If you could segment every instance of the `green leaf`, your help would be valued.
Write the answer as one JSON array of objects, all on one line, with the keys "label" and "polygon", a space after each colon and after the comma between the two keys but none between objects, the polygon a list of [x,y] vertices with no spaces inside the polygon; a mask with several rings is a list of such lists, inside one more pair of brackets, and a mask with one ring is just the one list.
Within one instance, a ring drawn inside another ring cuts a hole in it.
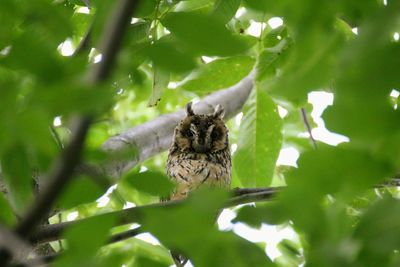
[{"label": "green leaf", "polygon": [[168,264],[172,264],[172,260],[171,255],[169,251],[166,247],[157,245],[151,244],[138,238],[134,238],[136,239],[130,239],[128,244],[132,244],[133,253],[139,257],[143,257],[152,259],[162,263]]},{"label": "green leaf", "polygon": [[[290,39],[283,39],[273,47],[267,48],[260,53],[258,57],[256,68],[257,72],[256,73],[256,82],[260,82],[268,78],[273,77],[277,74],[278,68],[281,64],[283,60],[282,58],[286,55],[286,51],[290,45]],[[268,80],[267,83],[268,85]]]},{"label": "green leaf", "polygon": [[270,96],[262,88],[256,88],[251,95],[243,110],[244,115],[239,130],[238,146],[233,158],[235,169],[244,187],[266,186],[270,185],[274,171],[277,158],[281,147],[282,137],[281,128],[282,130],[282,120],[278,114],[276,105]]},{"label": "green leaf", "polygon": [[[16,37],[14,41],[9,55],[2,60],[2,63],[9,68],[17,70],[23,70],[33,74],[39,79],[44,81],[51,82],[58,81],[60,76],[62,76],[64,69],[61,56],[57,54],[56,47],[52,47],[45,38],[40,38],[34,34],[34,32],[27,31]],[[25,60],[29,57],[29,61]]]},{"label": "green leaf", "polygon": [[156,106],[161,99],[161,97],[164,91],[167,87],[170,79],[170,73],[161,69],[158,68],[158,66],[154,66],[153,69],[153,79],[152,94],[149,100],[148,105],[148,106],[153,107],[151,106]]},{"label": "green leaf", "polygon": [[[345,134],[352,140],[356,141],[365,146],[372,146],[381,142],[381,138],[385,138],[400,130],[399,120],[400,116],[399,110],[393,109],[388,100],[391,89],[400,87],[400,80],[396,69],[399,68],[400,46],[398,42],[391,41],[392,29],[396,28],[397,17],[385,9],[376,18],[376,23],[368,24],[361,28],[359,36],[353,40],[342,52],[338,65],[338,77],[335,84],[335,103],[324,114],[328,129]],[[378,39],[378,35],[388,37]],[[364,59],[368,59],[368,64],[365,63]]]},{"label": "green leaf", "polygon": [[263,43],[264,47],[273,47],[277,45],[285,39],[286,39],[288,35],[287,28],[285,25],[282,25],[278,27],[269,31],[265,36],[263,39]]},{"label": "green leaf", "polygon": [[362,217],[354,233],[354,237],[362,245],[359,257],[362,266],[395,266],[388,264],[394,251],[400,247],[400,202],[398,199],[384,198],[375,203]]},{"label": "green leaf", "polygon": [[[280,195],[281,199],[282,208],[290,214],[290,219],[292,220],[307,233],[313,233],[322,238],[323,234],[319,225],[325,216],[321,205],[322,198],[328,194],[333,195],[335,198],[347,201],[353,199],[354,196],[368,189],[382,181],[386,177],[391,177],[393,170],[393,166],[366,151],[352,149],[347,146],[331,147],[320,144],[317,150],[308,151],[302,154],[298,161],[298,168],[290,170],[286,175],[286,179],[288,186]],[[313,216],[317,216],[321,217],[321,221],[315,221]],[[295,205],[292,203],[301,203]]]},{"label": "green leaf", "polygon": [[136,10],[135,11],[135,17],[144,18],[142,17],[147,17],[151,16],[156,8],[156,7],[160,1],[161,0],[147,0],[145,1],[140,1]]},{"label": "green leaf", "polygon": [[164,174],[160,172],[147,171],[139,173],[127,175],[123,178],[124,181],[138,190],[152,195],[159,196],[167,196],[171,192],[174,187],[173,184],[168,177]]},{"label": "green leaf", "polygon": [[209,13],[212,8],[214,5],[215,0],[197,0],[193,1],[177,1],[179,2],[176,8],[176,11],[183,12],[183,11],[186,12],[195,11],[203,13]]},{"label": "green leaf", "polygon": [[89,177],[77,177],[73,182],[69,184],[60,197],[59,202],[59,208],[64,209],[69,209],[81,204],[85,203],[92,202],[99,198],[104,192],[99,186],[99,185],[94,183]]},{"label": "green leaf", "polygon": [[188,13],[182,12],[169,13],[165,18],[161,20],[162,24],[176,36],[186,47],[188,49],[198,54],[212,56],[225,56],[234,55],[245,51],[248,47],[245,42],[231,33],[220,20],[212,16],[199,14],[195,12]]},{"label": "green leaf", "polygon": [[67,229],[63,237],[66,238],[68,244],[68,248],[58,259],[53,265],[57,267],[82,266],[96,266],[95,264],[97,259],[95,256],[97,252],[106,241],[108,237],[110,228],[112,227],[116,220],[115,216],[103,216],[100,218],[88,218],[78,224],[72,226],[71,228]]},{"label": "green leaf", "polygon": [[257,228],[261,227],[262,223],[266,223],[271,225],[274,224],[279,224],[284,222],[285,218],[283,213],[279,206],[272,204],[268,204],[264,206],[257,205],[257,207],[251,206],[246,206],[241,208],[238,213],[236,218],[232,222],[243,222],[249,225]]},{"label": "green leaf", "polygon": [[1,163],[4,180],[6,184],[9,191],[9,195],[12,206],[16,210],[18,214],[24,213],[33,200],[33,178],[32,180],[33,171],[30,167],[28,152],[26,150],[21,144],[13,144],[15,145],[8,144],[12,146],[6,148],[3,152],[1,156]]},{"label": "green leaf", "polygon": [[275,266],[265,254],[260,247],[237,236],[231,232],[219,232],[213,225],[216,212],[226,200],[227,195],[226,192],[212,191],[205,190],[194,193],[185,204],[167,210],[162,208],[152,209],[145,210],[143,226],[152,233],[164,244],[169,248],[180,251],[189,257],[195,266],[203,267],[216,266],[229,266],[233,267],[254,266]]},{"label": "green leaf", "polygon": [[0,192],[0,223],[1,225],[12,226],[17,221],[15,216],[8,202],[5,198],[2,192]]},{"label": "green leaf", "polygon": [[[332,75],[332,71],[336,65],[338,60],[338,53],[344,44],[345,38],[343,33],[329,29],[325,31],[321,31],[318,26],[309,31],[302,37],[301,41],[294,40],[294,44],[291,50],[290,59],[283,67],[279,76],[274,81],[269,83],[269,90],[272,95],[283,97],[298,105],[303,105],[306,101],[309,92],[318,89],[331,86]],[[324,43],[323,47],[320,42]]]},{"label": "green leaf", "polygon": [[136,261],[137,267],[168,267],[169,265],[170,264],[162,263],[161,263],[152,259],[143,257],[139,257]]},{"label": "green leaf", "polygon": [[144,21],[140,21],[130,25],[129,29],[127,33],[129,36],[130,37],[129,40],[134,43],[139,43],[147,39],[148,39],[149,32],[151,24],[150,22]]},{"label": "green leaf", "polygon": [[213,15],[217,16],[222,22],[226,23],[230,21],[234,16],[241,3],[241,0],[217,0],[214,5]]},{"label": "green leaf", "polygon": [[178,49],[179,45],[177,42],[168,36],[166,36],[153,43],[151,46],[146,49],[147,56],[151,59],[154,64],[158,66],[165,71],[169,71],[179,73],[185,72],[193,69],[196,65],[192,55],[182,51],[181,49]]},{"label": "green leaf", "polygon": [[255,62],[254,59],[248,56],[236,56],[227,58],[217,59],[207,64],[203,65],[198,69],[188,76],[180,87],[185,90],[200,93],[208,93],[217,89],[225,88],[235,84],[245,77],[252,69]]}]

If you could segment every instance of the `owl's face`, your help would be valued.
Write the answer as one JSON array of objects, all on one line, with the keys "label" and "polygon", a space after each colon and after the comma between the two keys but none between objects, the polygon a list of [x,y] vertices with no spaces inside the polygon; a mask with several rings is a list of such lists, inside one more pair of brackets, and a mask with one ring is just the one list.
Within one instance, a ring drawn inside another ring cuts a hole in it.
[{"label": "owl's face", "polygon": [[182,152],[208,153],[216,152],[228,148],[228,130],[223,121],[224,111],[220,105],[217,106],[213,114],[203,115],[194,114],[192,107],[192,103],[189,103],[186,107],[187,116],[182,120],[175,130],[174,142],[178,149]]}]

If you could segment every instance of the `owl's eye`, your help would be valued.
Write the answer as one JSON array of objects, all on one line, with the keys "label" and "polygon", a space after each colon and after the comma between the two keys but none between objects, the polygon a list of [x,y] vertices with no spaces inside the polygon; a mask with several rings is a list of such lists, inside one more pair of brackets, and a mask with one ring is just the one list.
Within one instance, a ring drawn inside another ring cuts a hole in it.
[{"label": "owl's eye", "polygon": [[194,124],[192,123],[190,126],[190,128],[187,128],[185,131],[184,129],[182,133],[185,137],[192,138],[196,133],[196,128]]},{"label": "owl's eye", "polygon": [[214,128],[211,134],[211,138],[214,139],[218,139],[221,135],[221,134],[220,130],[219,130],[215,128]]},{"label": "owl's eye", "polygon": [[184,135],[187,137],[192,137],[193,135],[192,131],[189,129],[187,131],[186,130]]}]

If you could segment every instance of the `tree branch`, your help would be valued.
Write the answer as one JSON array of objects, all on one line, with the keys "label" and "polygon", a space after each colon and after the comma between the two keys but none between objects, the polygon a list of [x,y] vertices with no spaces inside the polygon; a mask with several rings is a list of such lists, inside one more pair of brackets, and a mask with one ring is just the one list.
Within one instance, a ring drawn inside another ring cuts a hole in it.
[{"label": "tree branch", "polygon": [[[62,155],[61,159],[54,166],[49,179],[50,182],[47,187],[39,197],[32,207],[22,219],[20,223],[16,226],[15,232],[22,237],[26,237],[30,235],[35,228],[50,210],[54,201],[72,176],[74,170],[78,163],[85,139],[92,117],[90,116],[83,116],[77,119],[78,124],[77,129],[72,138],[71,142]],[[100,43],[102,54],[102,60],[97,64],[93,66],[88,73],[86,82],[90,85],[94,85],[103,81],[109,76],[114,65],[116,55],[119,49],[125,31],[130,22],[133,11],[138,1],[130,0],[120,0],[113,12],[110,19],[107,24]]]},{"label": "tree branch", "polygon": [[[119,218],[115,226],[138,222],[142,218],[143,211],[162,207],[167,208],[174,207],[185,202],[187,200],[180,200],[178,201],[171,201],[152,204],[135,207],[117,211],[96,215],[89,218],[91,219],[96,218],[100,220],[103,218],[111,216]],[[233,190],[233,197],[226,202],[224,208],[252,202],[257,202],[270,200],[282,189],[278,187],[276,188],[257,188],[237,189]],[[43,226],[36,232],[31,241],[37,243],[54,241],[60,239],[63,232],[70,227],[74,225],[79,224],[87,220],[87,219],[78,220]]]},{"label": "tree branch", "polygon": [[312,142],[314,149],[317,149],[317,145],[316,141],[313,136],[312,134],[312,130],[306,113],[305,108],[302,108],[300,109],[303,120],[304,123],[309,134],[311,142]]},{"label": "tree branch", "polygon": [[[142,233],[143,233],[141,227],[136,227],[138,228],[128,230],[117,234],[112,235],[105,245],[107,245],[122,241],[136,236]],[[63,252],[58,252],[60,253],[55,253],[48,255],[40,257],[37,257],[29,261],[28,262],[29,265],[35,266],[40,265],[44,263],[48,263],[52,262],[63,254]]]},{"label": "tree branch", "polygon": [[[108,176],[118,178],[125,172],[129,170],[139,163],[159,153],[168,149],[172,139],[174,129],[179,122],[185,115],[184,109],[172,113],[163,115],[136,127],[130,129],[116,136],[110,138],[104,143],[102,148],[111,154],[123,151],[130,150],[137,152],[136,157],[125,160],[106,163],[102,171]],[[225,109],[225,116],[228,120],[240,111],[250,92],[253,86],[253,73],[251,73],[237,84],[227,89],[221,90],[207,96],[201,101],[194,105],[194,111],[197,113],[211,113],[216,105],[221,104]]]},{"label": "tree branch", "polygon": [[74,168],[78,164],[83,146],[86,134],[88,130],[90,122],[90,118],[80,118],[71,142],[65,150],[60,159],[54,164],[53,169],[50,173],[49,182],[41,194],[40,193],[31,209],[28,209],[26,214],[15,228],[16,233],[23,238],[30,235],[35,228],[48,213],[51,208],[53,203],[66,184],[69,180],[73,173]]},{"label": "tree branch", "polygon": [[[222,206],[225,208],[253,202],[259,202],[271,200],[286,187],[268,187],[266,188],[237,188],[232,190],[232,197]],[[90,217],[91,219],[96,218],[100,219],[109,216],[117,217],[118,219],[115,226],[137,222],[140,220],[144,210],[152,209],[161,207],[168,208],[180,205],[188,200],[178,200],[174,201],[170,201],[140,206],[122,210],[101,214]],[[63,232],[64,231],[73,225],[79,224],[88,219],[79,220],[43,226],[36,232],[31,241],[37,243],[48,242],[60,239]],[[400,186],[400,179],[395,178],[374,186],[373,188],[382,188],[387,187]]]},{"label": "tree branch", "polygon": [[[7,266],[7,263],[13,258],[18,258],[19,262],[19,266],[35,266],[26,261],[26,256],[33,252],[32,247],[26,241],[22,239],[17,235],[8,229],[7,229],[0,225],[0,266]],[[37,263],[43,264],[42,260],[38,257]]]}]

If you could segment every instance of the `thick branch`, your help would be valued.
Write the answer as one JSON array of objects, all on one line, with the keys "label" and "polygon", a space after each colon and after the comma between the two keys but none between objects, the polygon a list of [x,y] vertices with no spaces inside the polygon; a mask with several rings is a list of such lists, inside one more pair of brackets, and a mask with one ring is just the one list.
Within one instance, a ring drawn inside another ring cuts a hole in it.
[{"label": "thick branch", "polygon": [[[185,202],[187,200],[182,200],[178,201],[174,201],[164,202],[141,206],[103,214],[92,216],[91,219],[96,218],[100,219],[110,216],[119,218],[116,224],[116,226],[125,224],[138,222],[141,218],[144,211],[161,207],[166,208],[177,206]],[[282,188],[263,188],[265,189],[258,188],[252,189],[238,189],[233,192],[235,196],[230,199],[225,203],[224,207],[229,207],[241,204],[252,202],[266,201],[271,199]],[[47,242],[60,239],[62,232],[73,225],[80,224],[88,219],[79,220],[43,226],[39,229],[33,237],[32,242]]]},{"label": "thick branch", "polygon": [[[130,129],[116,136],[112,137],[103,145],[103,149],[111,153],[111,154],[130,149],[138,153],[136,157],[128,160],[123,161],[119,160],[115,162],[109,162],[104,168],[104,173],[108,176],[118,178],[125,172],[129,170],[139,162],[143,161],[148,158],[168,149],[171,142],[174,128],[185,115],[184,109],[172,113],[163,115],[136,127]],[[231,118],[240,111],[250,92],[253,86],[253,74],[250,74],[237,84],[229,88],[214,93],[209,95],[199,102],[194,105],[194,111],[197,113],[208,113],[212,112],[217,104],[221,104],[225,109],[227,119]]]},{"label": "thick branch", "polygon": [[[31,264],[26,260],[26,255],[32,252],[32,247],[26,241],[22,239],[14,233],[0,225],[0,266],[7,266],[7,264],[13,257],[18,258],[20,265],[18,266],[35,266]],[[38,264],[43,263],[39,257]]]},{"label": "thick branch", "polygon": [[[270,187],[268,188],[239,188],[232,190],[233,197],[231,198],[224,204],[224,208],[235,206],[240,204],[244,204],[252,202],[257,202],[268,201],[274,198],[276,195],[286,187]],[[111,216],[119,218],[115,226],[117,226],[125,224],[138,222],[140,220],[144,210],[163,207],[166,208],[177,206],[185,202],[187,200],[182,200],[178,201],[173,201],[157,203],[148,205],[140,206],[118,211],[96,215],[90,218],[96,218],[100,219],[104,217]],[[88,219],[82,219],[80,220],[74,221],[42,226],[32,238],[32,242],[37,242],[37,243],[53,241],[60,239],[63,231],[73,225],[81,223]],[[400,186],[400,179],[396,178],[372,187],[375,188],[380,188],[396,186]]]}]

